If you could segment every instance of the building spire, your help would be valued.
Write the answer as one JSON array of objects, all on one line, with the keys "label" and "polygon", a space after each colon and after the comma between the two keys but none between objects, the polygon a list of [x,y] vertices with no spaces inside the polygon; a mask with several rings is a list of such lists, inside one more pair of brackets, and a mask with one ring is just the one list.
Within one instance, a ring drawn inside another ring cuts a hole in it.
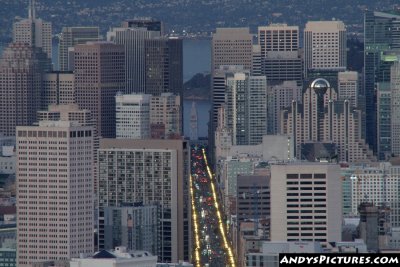
[{"label": "building spire", "polygon": [[31,20],[35,19],[35,0],[29,0],[29,13],[28,15],[29,19],[33,19]]}]

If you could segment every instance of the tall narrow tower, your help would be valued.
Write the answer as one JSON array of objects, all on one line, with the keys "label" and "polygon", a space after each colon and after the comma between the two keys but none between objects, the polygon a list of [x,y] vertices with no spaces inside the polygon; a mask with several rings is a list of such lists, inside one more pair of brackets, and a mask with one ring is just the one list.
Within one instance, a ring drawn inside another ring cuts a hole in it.
[{"label": "tall narrow tower", "polygon": [[198,140],[198,118],[196,104],[193,100],[191,109],[190,126],[190,140]]}]

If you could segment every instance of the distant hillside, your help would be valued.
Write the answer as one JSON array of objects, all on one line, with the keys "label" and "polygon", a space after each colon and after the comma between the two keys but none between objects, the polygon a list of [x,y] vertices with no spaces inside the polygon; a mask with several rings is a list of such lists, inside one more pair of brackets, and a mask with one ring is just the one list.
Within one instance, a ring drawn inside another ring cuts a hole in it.
[{"label": "distant hillside", "polygon": [[[258,25],[264,25],[270,22],[278,23],[285,22],[290,24],[303,26],[307,20],[329,20],[333,18],[342,20],[347,24],[350,31],[362,31],[363,13],[364,9],[381,10],[390,9],[395,5],[400,5],[398,0],[297,0],[133,0],[36,0],[38,16],[53,23],[53,33],[60,33],[62,26],[72,26],[95,25],[100,26],[103,34],[112,26],[119,25],[122,20],[136,16],[151,16],[165,21],[169,29],[179,33],[183,31],[190,33],[204,32],[209,33],[217,27],[237,27],[250,26],[254,32]],[[0,17],[0,40],[10,39],[13,19],[20,17],[26,17],[28,0],[1,0]]]},{"label": "distant hillside", "polygon": [[194,76],[188,81],[184,83],[184,98],[187,99],[207,100],[210,99],[210,90],[211,78],[210,74],[204,75],[206,74],[199,73]]}]

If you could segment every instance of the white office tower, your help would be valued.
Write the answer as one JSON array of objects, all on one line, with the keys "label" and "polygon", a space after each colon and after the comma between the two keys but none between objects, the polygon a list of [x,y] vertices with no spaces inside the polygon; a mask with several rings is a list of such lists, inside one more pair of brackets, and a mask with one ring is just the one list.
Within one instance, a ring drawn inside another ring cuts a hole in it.
[{"label": "white office tower", "polygon": [[341,21],[308,21],[304,30],[304,71],[307,75],[308,70],[313,69],[335,69],[346,68],[347,64],[346,49],[347,49],[346,42],[346,29],[345,24]]},{"label": "white office tower", "polygon": [[319,163],[288,163],[288,164],[271,165],[271,183],[271,241],[293,241],[320,242],[325,245],[329,242],[334,242],[341,241],[342,215],[342,208],[340,202],[342,198],[340,165]]},{"label": "white office tower", "polygon": [[151,95],[141,94],[136,94],[124,95],[120,93],[115,96],[116,102],[116,138],[133,139],[146,139],[150,137],[150,103]]},{"label": "white office tower", "polygon": [[248,72],[244,73],[235,73],[233,77],[228,77],[227,80],[226,96],[225,103],[227,120],[226,118],[227,127],[232,129],[232,141],[233,145],[253,145],[262,143],[262,137],[266,134],[267,124],[267,84],[265,76],[250,76]]},{"label": "white office tower", "polygon": [[28,18],[14,23],[13,26],[13,42],[16,43],[16,42],[25,43],[31,46],[40,47],[46,53],[48,58],[51,59],[52,57],[52,26],[50,22],[46,22],[41,19],[36,18],[35,5],[35,0],[29,0],[29,14]]},{"label": "white office tower", "polygon": [[161,36],[159,31],[150,31],[145,28],[125,28],[121,27],[119,28],[114,28],[109,32],[107,34],[107,40],[119,44],[124,45],[125,49],[125,81],[126,79],[125,93],[145,93],[146,77],[146,64],[145,41],[147,39]]},{"label": "white office tower", "polygon": [[94,248],[93,232],[94,228],[93,205],[93,126],[83,126],[75,121],[40,121],[38,126],[17,126],[17,172],[16,176],[17,184],[17,262],[19,267],[28,267],[34,263],[52,261],[67,261],[73,257],[79,257],[80,253],[92,253]]},{"label": "white office tower", "polygon": [[338,75],[338,94],[339,100],[349,100],[351,104],[352,107],[358,107],[359,97],[360,93],[359,84],[360,84],[358,72],[354,71],[346,71],[344,72],[339,72]]},{"label": "white office tower", "polygon": [[391,73],[390,77],[391,77],[390,83],[391,93],[391,152],[396,156],[400,156],[400,55],[399,60],[393,63],[391,67]]}]

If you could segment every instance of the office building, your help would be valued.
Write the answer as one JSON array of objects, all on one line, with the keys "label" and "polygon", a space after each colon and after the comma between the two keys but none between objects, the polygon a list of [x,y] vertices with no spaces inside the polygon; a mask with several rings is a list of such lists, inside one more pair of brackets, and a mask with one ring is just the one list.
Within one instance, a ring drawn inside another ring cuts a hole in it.
[{"label": "office building", "polygon": [[395,156],[400,156],[400,60],[399,60],[393,64],[391,68],[391,78],[390,83],[391,93],[390,91],[391,99],[391,116],[390,114],[391,122],[391,153]]},{"label": "office building", "polygon": [[219,66],[228,65],[242,65],[245,70],[251,70],[252,68],[253,35],[250,33],[249,28],[217,28],[215,33],[212,34],[211,69],[212,74],[221,67]]},{"label": "office building", "polygon": [[196,102],[193,101],[192,104],[190,116],[190,140],[198,140],[198,118],[197,113]]},{"label": "office building", "polygon": [[226,118],[227,127],[232,129],[232,141],[233,145],[253,145],[262,143],[262,136],[266,134],[267,126],[267,85],[265,76],[250,76],[249,73],[235,73],[233,77],[228,77],[225,103],[227,120]]},{"label": "office building", "polygon": [[377,100],[377,158],[380,160],[389,160],[392,155],[391,148],[392,143],[391,140],[392,133],[391,128],[391,114],[392,116],[391,107],[391,92],[390,83],[386,82],[377,83],[377,90],[376,94]]},{"label": "office building", "polygon": [[59,71],[73,71],[68,67],[70,66],[69,61],[68,49],[73,47],[78,44],[84,44],[90,41],[99,41],[100,38],[99,33],[99,27],[63,27],[61,34],[59,38],[59,42],[58,46],[59,48],[58,55]]},{"label": "office building", "polygon": [[181,138],[183,133],[182,129],[183,129],[182,119],[183,109],[181,104],[183,97],[179,95],[175,95],[171,93],[163,93],[157,96],[152,96],[150,99],[150,124],[151,138],[156,139],[162,139]]},{"label": "office building", "polygon": [[322,158],[330,160],[335,159],[341,162],[353,162],[361,160],[368,160],[372,161],[377,160],[369,149],[361,135],[361,126],[362,116],[361,111],[353,108],[348,100],[338,100],[337,90],[331,87],[328,81],[324,79],[315,79],[303,93],[303,101],[302,105],[293,100],[291,107],[282,112],[281,119],[281,134],[287,134],[293,136],[295,144],[295,153],[296,157],[313,161],[318,160]]},{"label": "office building", "polygon": [[69,267],[90,267],[94,266],[109,267],[124,267],[128,266],[143,267],[156,267],[157,261],[157,256],[153,256],[150,252],[144,251],[137,251],[127,250],[127,247],[120,246],[115,248],[115,250],[111,251],[106,250],[102,250],[89,257],[72,258],[69,263]]},{"label": "office building", "polygon": [[183,46],[183,40],[178,38],[163,38],[149,38],[144,41],[145,49],[144,48],[145,56],[145,90],[146,94],[151,94],[155,96],[159,96],[163,93],[172,93],[183,97]]},{"label": "office building", "polygon": [[76,94],[76,102],[81,109],[86,109],[90,110],[99,136],[114,138],[116,133],[115,122],[115,97],[118,91],[124,91],[125,79],[125,69],[124,65],[125,59],[123,46],[107,42],[89,42],[85,44],[80,44],[75,46],[74,60],[75,64],[74,79],[74,83]]},{"label": "office building", "polygon": [[141,203],[136,203],[130,204],[126,203],[119,207],[104,207],[105,249],[109,249],[115,247],[115,243],[125,247],[129,250],[143,250],[148,251],[154,255],[158,254],[160,246],[160,210],[157,205],[141,205]]},{"label": "office building", "polygon": [[353,71],[346,71],[344,72],[339,72],[338,75],[338,96],[339,100],[349,100],[351,105],[351,106],[356,108],[359,107],[359,98],[361,93],[360,86],[360,82],[359,75],[357,72]]},{"label": "office building", "polygon": [[160,34],[160,36],[164,36],[164,24],[162,21],[149,17],[136,17],[133,19],[128,19],[122,22],[121,26],[124,28],[144,28],[149,31],[153,31],[161,33]]},{"label": "office building", "polygon": [[80,110],[77,104],[69,104],[59,105],[53,104],[48,106],[46,110],[37,112],[37,117],[38,121],[75,121],[85,126],[95,126],[91,116],[91,112],[88,110]]},{"label": "office building", "polygon": [[304,31],[304,68],[305,76],[307,76],[307,72],[311,69],[327,69],[342,68],[346,69],[347,64],[346,39],[346,29],[345,24],[341,21],[310,21],[306,23]]},{"label": "office building", "polygon": [[272,25],[258,27],[259,46],[261,46],[262,68],[262,75],[265,75],[269,84],[280,83],[284,81],[296,81],[300,85],[301,85],[303,73],[302,59],[299,53],[299,26],[289,26],[286,24],[270,24]]},{"label": "office building", "polygon": [[17,42],[26,44],[30,46],[41,48],[47,55],[48,59],[52,59],[52,26],[50,22],[43,21],[42,19],[36,18],[35,4],[35,0],[29,0],[29,7],[28,18],[18,21],[13,24],[13,42],[17,44]]},{"label": "office building", "polygon": [[124,95],[121,93],[116,95],[115,99],[116,101],[116,138],[127,139],[145,139],[150,138],[150,103],[151,95],[141,94],[136,94]]},{"label": "office building", "polygon": [[390,82],[390,67],[391,63],[385,62],[384,54],[392,49],[400,48],[400,40],[397,36],[398,32],[398,26],[400,23],[400,13],[395,11],[384,12],[370,11],[366,11],[364,15],[364,84],[366,112],[366,128],[368,129],[368,133],[366,136],[368,144],[372,147],[374,152],[377,152],[377,114],[376,83],[381,82]]},{"label": "office building", "polygon": [[17,262],[20,267],[31,266],[32,263],[53,260],[61,260],[65,261],[73,257],[77,257],[82,253],[92,253],[94,244],[93,235],[94,228],[93,205],[93,126],[81,126],[79,122],[63,121],[41,121],[38,126],[17,126],[17,173],[16,177],[18,194],[17,199],[17,246]]},{"label": "office building", "polygon": [[161,36],[159,31],[150,31],[145,28],[135,28],[121,27],[111,29],[111,31],[107,33],[107,40],[123,46],[125,53],[125,71],[126,75],[125,82],[125,93],[129,94],[132,93],[146,93],[146,61],[145,40]]},{"label": "office building", "polygon": [[3,116],[0,116],[0,132],[6,136],[15,136],[15,132],[16,126],[31,125],[36,121],[36,113],[41,107],[41,96],[43,83],[42,76],[45,72],[50,70],[51,64],[45,53],[39,47],[32,47],[27,44],[21,43],[11,43],[4,51],[0,63],[0,112]]},{"label": "office building", "polygon": [[177,262],[181,260],[188,260],[191,246],[190,212],[188,188],[189,166],[189,147],[186,141],[178,140],[143,140],[121,139],[101,139],[98,156],[99,200],[99,246],[101,250],[105,246],[104,225],[104,207],[116,207],[127,202],[133,203],[141,202],[145,205],[159,205],[161,211],[159,223],[161,228],[159,236],[160,240],[159,259],[163,262]]},{"label": "office building", "polygon": [[53,72],[44,73],[43,78],[42,107],[42,109],[47,109],[48,106],[54,104],[71,104],[76,103],[75,89],[74,84],[74,74],[71,72],[57,72],[53,71]]},{"label": "office building", "polygon": [[271,191],[271,241],[294,241],[317,242],[324,243],[341,241],[342,216],[341,205],[336,204],[341,201],[341,189],[340,170],[339,166],[334,164],[312,163],[287,163],[289,164],[272,165],[270,185]]}]

